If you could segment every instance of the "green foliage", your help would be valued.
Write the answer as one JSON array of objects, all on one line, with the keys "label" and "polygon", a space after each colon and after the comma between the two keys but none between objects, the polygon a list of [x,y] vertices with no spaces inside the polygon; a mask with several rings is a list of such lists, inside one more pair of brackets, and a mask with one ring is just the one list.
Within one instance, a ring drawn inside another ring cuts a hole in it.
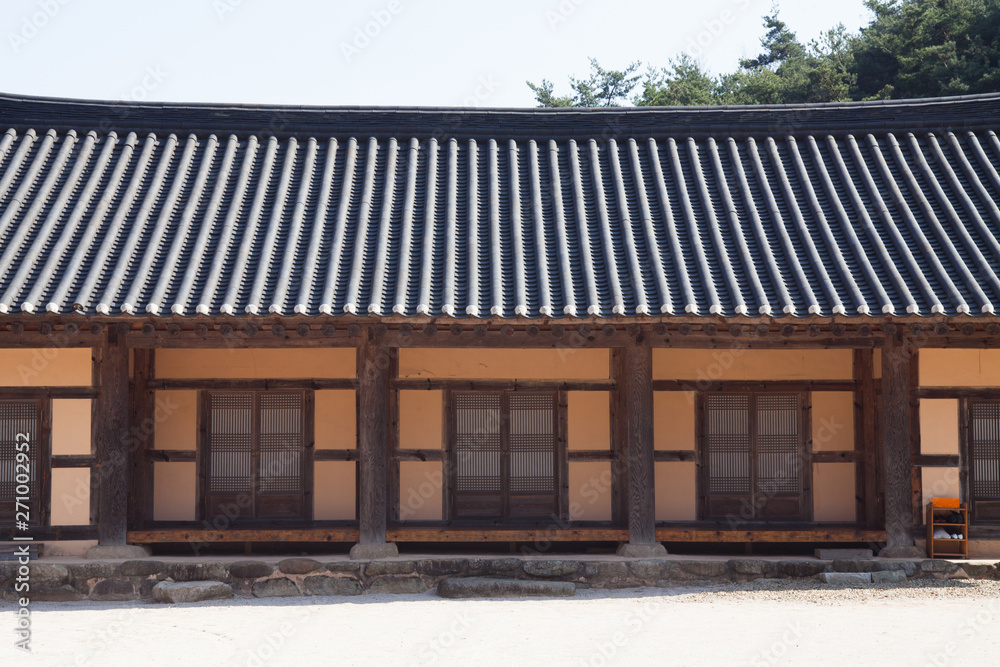
[{"label": "green foliage", "polygon": [[570,78],[570,85],[576,95],[560,97],[554,95],[554,87],[552,83],[544,79],[537,85],[530,82],[526,82],[533,92],[540,107],[615,107],[626,101],[642,76],[636,73],[641,66],[639,61],[634,62],[623,70],[610,70],[602,68],[596,59],[590,58],[591,71],[590,76],[584,79]]},{"label": "green foliage", "polygon": [[805,52],[795,35],[779,17],[778,8],[772,7],[772,14],[764,16],[764,27],[768,29],[766,34],[761,40],[761,44],[765,51],[756,58],[748,60],[740,60],[740,68],[747,70],[753,70],[783,64],[787,61],[794,61],[802,58]]},{"label": "green foliage", "polygon": [[530,82],[526,82],[533,92],[539,107],[550,108],[571,107],[575,106],[573,96],[564,96],[560,97],[554,95],[554,83],[544,79],[537,85]]},{"label": "green foliage", "polygon": [[712,77],[691,55],[683,54],[669,60],[667,68],[648,67],[644,76],[637,73],[642,64],[636,61],[623,70],[606,70],[594,59],[590,59],[591,75],[585,79],[569,78],[574,95],[556,97],[553,84],[545,79],[539,86],[528,82],[540,107],[619,106],[638,87],[631,100],[635,106],[654,106],[736,104],[777,104],[942,96],[1000,91],[1000,0],[865,0],[872,15],[871,23],[854,36],[841,24],[805,45],[774,10],[762,19],[765,30],[760,55],[740,61],[737,70]]},{"label": "green foliage", "polygon": [[635,96],[633,103],[637,106],[685,106],[718,104],[718,99],[715,80],[688,54],[683,54],[669,62],[669,67],[660,69],[650,68],[642,84],[642,92]]},{"label": "green foliage", "polygon": [[884,96],[887,85],[892,98],[913,98],[990,92],[1000,90],[1000,0],[867,0],[866,5],[875,17],[869,26],[862,29],[855,41],[853,72],[857,78],[855,98]]}]

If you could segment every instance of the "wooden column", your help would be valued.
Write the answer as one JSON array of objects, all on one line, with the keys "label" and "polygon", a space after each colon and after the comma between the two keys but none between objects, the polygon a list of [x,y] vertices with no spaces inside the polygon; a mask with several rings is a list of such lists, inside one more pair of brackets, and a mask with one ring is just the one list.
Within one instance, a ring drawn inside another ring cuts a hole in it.
[{"label": "wooden column", "polygon": [[911,414],[910,409],[911,369],[909,347],[905,339],[900,340],[889,336],[882,354],[882,392],[881,467],[884,473],[885,497],[886,546],[879,555],[885,557],[918,557],[925,554],[915,547],[913,532],[914,524],[911,493]]},{"label": "wooden column", "polygon": [[621,385],[622,396],[627,413],[625,417],[627,470],[627,513],[630,543],[620,546],[619,555],[634,557],[648,557],[667,554],[665,548],[656,542],[655,530],[653,411],[652,366],[652,348],[643,331],[631,339],[622,352],[621,366],[622,376],[615,378]]},{"label": "wooden column", "polygon": [[97,451],[99,468],[98,507],[98,538],[101,546],[121,546],[126,544],[129,459],[128,445],[129,433],[129,373],[128,350],[125,344],[125,336],[113,325],[106,328],[106,338],[98,356],[98,373],[100,394],[98,409]]},{"label": "wooden column", "polygon": [[130,468],[129,523],[130,530],[146,526],[146,522],[152,520],[153,498],[153,465],[148,456],[148,450],[153,447],[153,442],[155,419],[155,393],[147,388],[147,383],[155,378],[155,349],[136,349],[133,353],[133,378],[131,399],[132,423],[129,444],[131,464]]},{"label": "wooden column", "polygon": [[351,558],[366,559],[399,555],[395,545],[386,543],[386,533],[388,509],[387,497],[388,486],[387,481],[388,461],[390,454],[389,430],[390,414],[390,382],[394,351],[383,345],[376,337],[372,328],[366,328],[357,355],[358,400],[359,410],[358,436],[359,456],[359,542],[351,551]]},{"label": "wooden column", "polygon": [[910,409],[911,497],[911,507],[915,526],[920,526],[924,524],[922,506],[923,487],[921,466],[912,465],[913,461],[920,455],[921,450],[920,437],[920,401],[918,396],[919,382],[919,348],[915,346],[909,349],[909,386],[908,393]]},{"label": "wooden column", "polygon": [[624,365],[625,349],[613,347],[610,351],[610,376],[615,382],[615,389],[611,392],[610,411],[610,419],[612,447],[612,484],[611,489],[612,519],[617,526],[628,526],[628,445],[627,410],[625,398],[627,383],[627,376]]},{"label": "wooden column", "polygon": [[854,378],[859,388],[854,392],[855,412],[855,449],[862,453],[856,467],[857,520],[871,530],[881,526],[881,515],[878,499],[878,446],[876,436],[876,428],[877,406],[874,375],[874,351],[870,349],[859,349],[854,351]]}]

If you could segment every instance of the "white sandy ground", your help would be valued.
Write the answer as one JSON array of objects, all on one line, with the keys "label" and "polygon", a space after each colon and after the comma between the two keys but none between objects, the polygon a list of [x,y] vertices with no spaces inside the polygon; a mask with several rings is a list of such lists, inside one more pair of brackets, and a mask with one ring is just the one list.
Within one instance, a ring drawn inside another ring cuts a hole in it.
[{"label": "white sandy ground", "polygon": [[617,591],[586,590],[569,599],[451,601],[429,594],[413,595],[247,600],[168,606],[149,603],[34,603],[33,608],[33,652],[29,655],[13,649],[13,605],[0,604],[0,623],[11,629],[0,634],[0,666],[31,665],[241,665],[463,665],[563,665],[600,667],[606,665],[935,665],[1000,665],[1000,582],[953,582],[860,589],[832,589],[809,583],[717,586],[709,589],[628,589]]}]

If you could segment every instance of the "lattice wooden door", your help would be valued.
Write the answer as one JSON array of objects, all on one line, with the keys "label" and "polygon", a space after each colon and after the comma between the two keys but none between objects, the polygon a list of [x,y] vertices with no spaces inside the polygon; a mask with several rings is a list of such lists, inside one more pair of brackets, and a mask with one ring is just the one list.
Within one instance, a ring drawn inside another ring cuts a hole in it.
[{"label": "lattice wooden door", "polygon": [[307,518],[306,478],[309,473],[304,435],[303,396],[301,392],[247,392],[209,392],[206,399],[207,439],[203,461],[205,513],[208,517],[225,516],[232,520]]},{"label": "lattice wooden door", "polygon": [[804,459],[802,400],[798,394],[708,394],[704,399],[703,453],[705,466],[703,481],[705,498],[704,511],[706,519],[741,520],[808,520],[808,505],[806,495],[808,466]]},{"label": "lattice wooden door", "polygon": [[[28,523],[34,525],[44,524],[42,495],[45,491],[42,481],[47,473],[43,468],[45,458],[40,430],[41,400],[0,400],[0,523],[13,526],[18,517],[17,498],[27,498],[23,502],[28,508]],[[19,459],[18,453],[26,454]]]},{"label": "lattice wooden door", "polygon": [[498,392],[454,392],[452,400],[451,428],[452,496],[452,517],[456,519],[507,520],[551,518],[559,512],[557,470],[556,395],[552,393]]},{"label": "lattice wooden door", "polygon": [[976,401],[969,404],[968,468],[969,499],[971,502],[972,520],[981,523],[1000,523],[1000,402],[992,401]]}]

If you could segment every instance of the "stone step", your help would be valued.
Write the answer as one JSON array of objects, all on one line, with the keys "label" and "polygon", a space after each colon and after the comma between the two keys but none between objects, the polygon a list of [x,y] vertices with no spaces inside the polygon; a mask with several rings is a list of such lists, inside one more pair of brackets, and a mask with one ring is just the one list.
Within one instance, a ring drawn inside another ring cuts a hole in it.
[{"label": "stone step", "polygon": [[852,560],[873,559],[873,551],[869,549],[816,549],[814,553],[816,558],[823,560]]},{"label": "stone step", "polygon": [[20,557],[21,550],[24,545],[28,545],[29,549],[29,558],[33,560],[38,558],[44,555],[44,543],[38,542],[14,541],[0,541],[0,561],[17,561]]},{"label": "stone step", "polygon": [[152,597],[156,602],[173,603],[187,603],[232,598],[234,594],[232,587],[225,583],[213,581],[173,582],[163,581],[155,585],[152,590]]},{"label": "stone step", "polygon": [[871,573],[835,572],[826,572],[819,575],[821,581],[828,584],[839,585],[866,585],[872,583],[872,577]]},{"label": "stone step", "polygon": [[874,583],[901,583],[907,581],[907,576],[905,572],[901,570],[891,570],[887,571],[880,571],[871,573],[872,581]]},{"label": "stone step", "polygon": [[459,577],[443,579],[437,586],[437,595],[447,598],[497,598],[520,597],[566,597],[575,595],[576,586],[570,582],[508,579],[481,577]]}]

